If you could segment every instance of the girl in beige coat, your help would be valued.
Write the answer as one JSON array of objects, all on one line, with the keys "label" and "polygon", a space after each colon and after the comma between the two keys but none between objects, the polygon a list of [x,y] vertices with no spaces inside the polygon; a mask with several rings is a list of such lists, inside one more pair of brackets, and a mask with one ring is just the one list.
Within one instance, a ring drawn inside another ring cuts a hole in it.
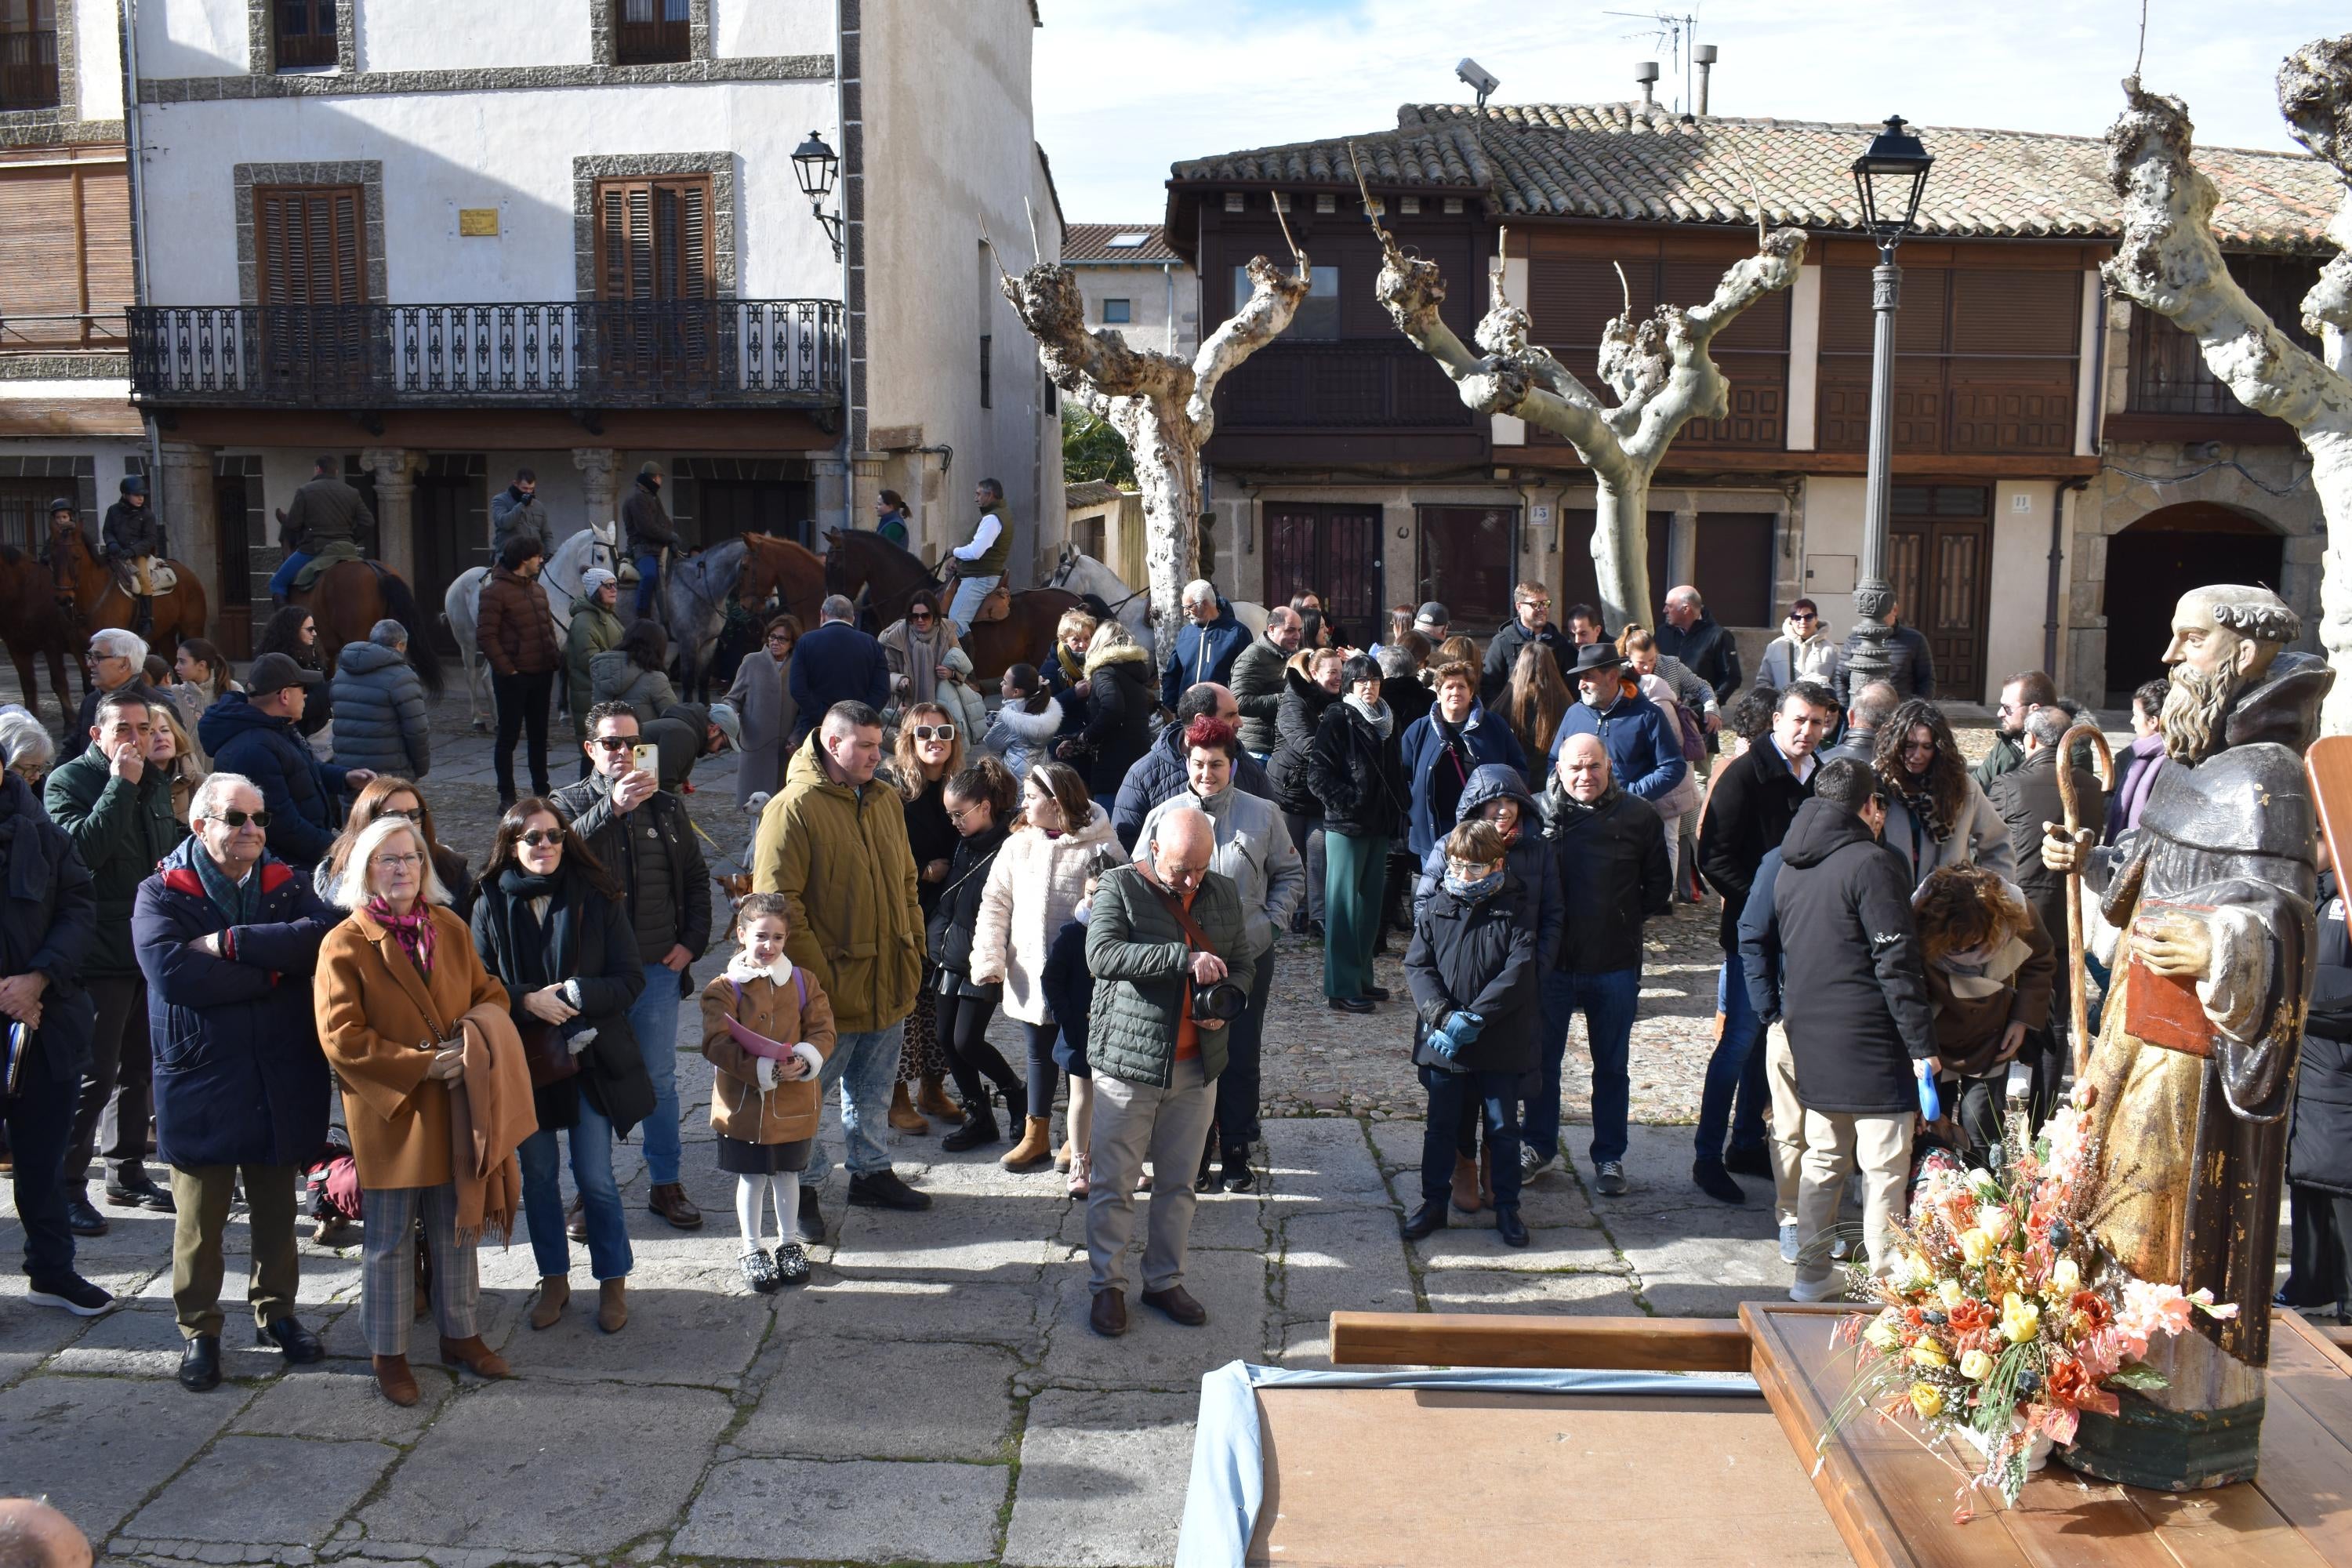
[{"label": "girl in beige coat", "polygon": [[[1098,859],[1122,862],[1126,858],[1104,809],[1091,800],[1079,773],[1066,763],[1048,762],[1033,765],[1024,789],[1024,808],[992,868],[976,920],[971,954],[970,978],[978,985],[1003,984],[1003,1012],[1022,1024],[1028,1046],[1027,1114],[1024,1138],[1001,1162],[1008,1170],[1030,1170],[1051,1160],[1050,1121],[1057,1075],[1053,1051],[1059,1028],[1045,998],[1042,982],[1048,948],[1060,927],[1071,919]],[[1087,1108],[1081,1098],[1089,1085],[1073,1078],[1069,1131],[1076,1147],[1083,1148]]]},{"label": "girl in beige coat", "polygon": [[[703,1052],[716,1069],[711,1112],[720,1170],[738,1174],[737,1209],[742,1236],[741,1269],[751,1289],[763,1294],[806,1280],[810,1269],[803,1247],[792,1238],[798,1209],[800,1173],[805,1168],[822,1115],[821,1070],[836,1040],[830,1002],[814,977],[794,966],[784,952],[789,932],[786,900],[780,894],[762,893],[747,896],[738,911],[735,934],[740,947],[702,994]],[[730,1026],[730,1020],[767,1042],[791,1047],[781,1060],[748,1047]],[[761,1247],[763,1204],[772,1195],[781,1239],[772,1254]]]}]

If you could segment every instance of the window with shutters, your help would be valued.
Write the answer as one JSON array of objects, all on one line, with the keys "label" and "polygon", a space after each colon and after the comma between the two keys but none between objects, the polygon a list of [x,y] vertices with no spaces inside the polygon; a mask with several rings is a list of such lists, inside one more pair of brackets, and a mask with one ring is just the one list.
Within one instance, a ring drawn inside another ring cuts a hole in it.
[{"label": "window with shutters", "polygon": [[708,174],[600,180],[595,191],[598,292],[606,303],[598,313],[604,369],[618,385],[651,390],[677,376],[709,376],[719,362],[720,331],[730,320],[716,307],[712,246],[713,182]]},{"label": "window with shutters", "polygon": [[132,300],[127,172],[120,150],[41,148],[0,154],[0,353],[121,347],[125,331],[124,309]]},{"label": "window with shutters", "polygon": [[[1957,455],[2071,454],[2082,310],[2082,274],[2073,269],[2020,270],[1905,266],[1895,331],[1893,445],[1897,453]],[[1861,451],[1866,448],[1874,320],[1870,268],[1833,265],[1823,269],[1817,436],[1822,450]]]},{"label": "window with shutters", "polygon": [[257,321],[265,377],[320,395],[365,388],[383,359],[377,330],[367,310],[366,206],[363,188],[356,185],[265,185],[253,188]]},{"label": "window with shutters", "polygon": [[[2130,373],[2127,408],[2131,414],[2252,417],[2252,413],[2208,368],[2197,341],[2166,318],[2135,306],[2128,349]],[[2301,300],[2318,280],[2320,262],[2307,258],[2235,255],[2225,258],[2231,275],[2287,339],[2315,354],[2322,353],[2319,342],[2303,330]]]},{"label": "window with shutters", "polygon": [[60,103],[58,50],[57,0],[0,0],[0,110],[22,110],[57,108]]},{"label": "window with shutters", "polygon": [[272,0],[274,32],[274,64],[279,69],[332,67],[338,64],[335,0]]},{"label": "window with shutters", "polygon": [[688,61],[691,48],[688,0],[609,0],[614,6],[615,61],[622,65],[676,63]]}]

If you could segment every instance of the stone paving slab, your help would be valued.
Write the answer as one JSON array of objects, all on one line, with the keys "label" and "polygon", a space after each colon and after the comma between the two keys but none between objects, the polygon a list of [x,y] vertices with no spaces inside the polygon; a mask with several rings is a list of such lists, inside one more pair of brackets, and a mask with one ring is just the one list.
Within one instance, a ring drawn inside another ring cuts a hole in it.
[{"label": "stone paving slab", "polygon": [[1021,1479],[1001,1561],[1021,1568],[1093,1568],[1097,1565],[1159,1564],[1172,1561],[1190,1468],[1198,1380],[1193,1388],[1163,1393],[1046,1391],[1032,1399],[1021,1450]]},{"label": "stone paving slab", "polygon": [[1141,1302],[1130,1263],[1128,1334],[1113,1340],[1097,1334],[1087,1326],[1092,1297],[1083,1264],[1063,1272],[1046,1354],[1034,1381],[1040,1386],[1194,1388],[1201,1373],[1232,1360],[1254,1358],[1263,1351],[1269,1307],[1265,1292],[1266,1259],[1237,1251],[1202,1255],[1184,1280],[1185,1287],[1208,1311],[1209,1323],[1200,1328],[1182,1328]]},{"label": "stone paving slab", "polygon": [[1013,1474],[1007,1466],[851,1460],[742,1458],[714,1465],[672,1547],[680,1557],[771,1562],[782,1559],[831,1563],[982,1562],[995,1553],[997,1517]]},{"label": "stone paving slab", "polygon": [[418,1405],[404,1410],[375,1395],[372,1367],[366,1361],[331,1361],[294,1372],[271,1383],[228,1424],[233,1432],[334,1440],[364,1438],[404,1444],[431,1423],[457,1390],[457,1374],[424,1362],[412,1362],[411,1369],[421,1391]]},{"label": "stone paving slab", "polygon": [[813,1335],[791,1338],[782,1348],[781,1371],[766,1384],[760,1403],[730,1439],[734,1449],[752,1455],[1001,1462],[1011,1458],[1009,1440],[1016,1412],[1011,1386],[1023,1363],[1007,1350],[965,1343],[903,1343],[882,1356],[869,1344]]},{"label": "stone paving slab", "polygon": [[369,1441],[325,1442],[314,1436],[225,1436],[175,1479],[124,1528],[127,1535],[142,1539],[309,1546],[320,1545],[400,1457],[400,1450],[387,1444]]},{"label": "stone paving slab", "polygon": [[242,1401],[237,1391],[223,1388],[216,1398],[194,1398],[175,1384],[150,1379],[42,1374],[0,1393],[0,1472],[11,1495],[46,1496],[96,1541],[104,1541],[235,1416]]},{"label": "stone paving slab", "polygon": [[1395,1214],[1377,1210],[1340,1210],[1291,1214],[1284,1221],[1278,1300],[1286,1320],[1321,1319],[1333,1310],[1413,1311],[1418,1308],[1417,1293]]}]

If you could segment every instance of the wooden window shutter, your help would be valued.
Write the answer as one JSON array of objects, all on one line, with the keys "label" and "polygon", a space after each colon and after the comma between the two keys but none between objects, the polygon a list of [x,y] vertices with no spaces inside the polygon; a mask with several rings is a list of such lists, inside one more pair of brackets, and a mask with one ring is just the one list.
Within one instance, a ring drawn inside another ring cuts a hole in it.
[{"label": "wooden window shutter", "polygon": [[[1609,321],[1623,310],[1629,291],[1636,322],[1654,310],[1656,303],[1656,263],[1642,258],[1626,264],[1623,282],[1610,261],[1538,255],[1530,260],[1528,301],[1537,341],[1552,347],[1597,347]],[[1589,375],[1593,369],[1588,356],[1568,366],[1580,376]]]},{"label": "wooden window shutter", "polygon": [[363,192],[357,186],[257,186],[254,192],[257,297],[264,305],[358,304],[367,302]]},{"label": "wooden window shutter", "polygon": [[1954,270],[1952,352],[1960,354],[2074,353],[2077,347],[2082,312],[2083,274],[2077,271]]},{"label": "wooden window shutter", "polygon": [[53,346],[79,340],[79,323],[64,321],[32,321],[25,318],[72,316],[82,310],[82,268],[78,243],[79,228],[76,173],[73,169],[41,168],[9,170],[0,165],[0,310],[10,321],[10,336],[19,342]]},{"label": "wooden window shutter", "polygon": [[711,234],[713,196],[708,175],[646,180],[601,181],[596,196],[599,256],[597,272],[599,297],[608,300],[709,300],[714,295]]}]

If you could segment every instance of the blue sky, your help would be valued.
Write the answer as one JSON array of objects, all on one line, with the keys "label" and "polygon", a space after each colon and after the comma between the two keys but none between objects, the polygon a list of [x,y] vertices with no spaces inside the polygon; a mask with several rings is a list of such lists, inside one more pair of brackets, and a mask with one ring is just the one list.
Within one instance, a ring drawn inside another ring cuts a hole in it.
[{"label": "blue sky", "polygon": [[[1609,101],[1634,98],[1634,62],[1662,60],[1661,98],[1678,98],[1682,82],[1649,24],[1604,13],[1649,9],[1639,0],[1518,0],[1514,4],[1378,0],[1042,0],[1045,26],[1036,36],[1036,122],[1071,221],[1134,221],[1160,216],[1169,163],[1209,153],[1386,127],[1402,101],[1468,100],[1453,66],[1468,55],[1502,79],[1495,101]],[[1916,122],[2100,134],[2115,116],[2138,31],[2138,0],[2002,0],[1922,5],[1914,0],[1689,0],[1675,8],[1697,16],[1696,39],[1720,48],[1710,107],[1716,114],[1869,121],[1899,111]],[[2290,149],[2271,84],[2279,61],[2294,47],[2352,26],[2342,0],[2151,0],[2146,80],[2188,100],[2201,143]]]}]

